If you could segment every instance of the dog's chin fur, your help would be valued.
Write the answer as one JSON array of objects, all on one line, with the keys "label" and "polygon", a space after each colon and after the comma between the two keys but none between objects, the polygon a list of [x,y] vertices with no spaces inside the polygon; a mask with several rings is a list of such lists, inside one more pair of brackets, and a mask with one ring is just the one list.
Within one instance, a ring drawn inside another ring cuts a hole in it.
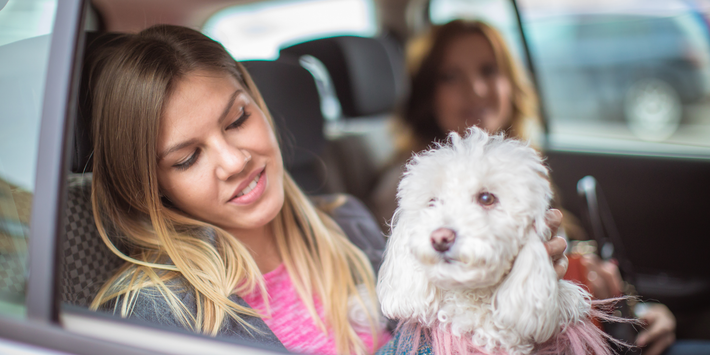
[{"label": "dog's chin fur", "polygon": [[427,268],[425,273],[430,282],[439,289],[444,290],[467,290],[488,288],[497,284],[503,275],[503,270],[491,270],[488,268],[470,269],[466,269],[465,265],[447,263],[442,265],[437,265]]},{"label": "dog's chin fur", "polygon": [[[581,322],[589,316],[591,309],[590,295],[580,287],[565,281],[559,281],[543,243],[551,237],[544,218],[552,195],[546,169],[539,155],[525,144],[499,136],[490,136],[476,127],[469,129],[465,138],[451,133],[448,143],[411,158],[398,189],[398,205],[377,286],[377,290],[385,316],[405,322],[442,330],[490,352],[504,351],[511,354],[529,354],[536,344],[543,343],[570,325]],[[440,228],[448,228],[456,233],[456,240],[446,252],[438,252],[432,246],[431,233]],[[497,202],[486,207],[477,201],[480,192],[493,193]]]}]

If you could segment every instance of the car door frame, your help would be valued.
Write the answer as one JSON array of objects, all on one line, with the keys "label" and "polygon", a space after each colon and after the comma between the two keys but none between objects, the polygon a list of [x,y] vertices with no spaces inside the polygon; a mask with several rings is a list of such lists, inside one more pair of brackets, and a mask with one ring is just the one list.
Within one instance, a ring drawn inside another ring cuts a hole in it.
[{"label": "car door frame", "polygon": [[[0,341],[5,346],[30,351],[34,351],[38,354],[59,352],[84,355],[102,354],[113,355],[139,355],[179,353],[178,348],[198,345],[212,353],[223,354],[277,354],[275,352],[234,341],[216,339],[198,334],[182,332],[162,327],[148,325],[62,304],[59,295],[62,263],[60,250],[64,237],[67,174],[73,137],[85,36],[84,23],[90,6],[88,0],[60,0],[57,4],[50,44],[46,80],[42,102],[34,195],[32,205],[28,242],[29,263],[25,303],[26,317],[15,318],[0,316]],[[149,338],[137,339],[121,336],[139,332],[150,334]],[[173,342],[163,350],[157,339]]]}]

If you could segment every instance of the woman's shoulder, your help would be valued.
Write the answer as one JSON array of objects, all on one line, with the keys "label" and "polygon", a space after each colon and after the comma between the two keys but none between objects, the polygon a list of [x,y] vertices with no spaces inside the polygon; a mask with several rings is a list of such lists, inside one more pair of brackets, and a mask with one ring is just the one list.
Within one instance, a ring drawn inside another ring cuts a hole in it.
[{"label": "woman's shoulder", "polygon": [[398,185],[405,170],[407,160],[403,158],[401,159],[393,160],[380,174],[368,198],[368,202],[379,223],[381,230],[385,232],[389,232],[389,224],[397,206],[396,194]]},{"label": "woman's shoulder", "polygon": [[[130,304],[123,304],[127,301],[125,297],[114,299],[99,306],[99,310],[116,314],[121,313],[121,308],[125,306],[130,310],[124,317],[140,322],[167,328],[194,331],[194,320],[197,314],[195,290],[191,287],[186,279],[181,276],[177,276],[165,283],[166,289],[156,286],[149,286],[141,288],[132,295]],[[283,350],[285,348],[262,319],[257,317],[241,315],[247,326],[243,325],[231,317],[227,316],[217,334],[218,337],[241,340],[259,346]],[[230,300],[244,307],[250,307],[242,298],[236,295],[231,295]],[[173,303],[185,311],[183,316],[174,310]]]},{"label": "woman's shoulder", "polygon": [[317,207],[326,213],[337,222],[354,220],[367,222],[373,218],[371,213],[362,201],[353,195],[342,193],[337,193],[333,194],[329,194],[312,196],[311,199]]},{"label": "woman's shoulder", "polygon": [[[182,304],[189,315],[194,315],[196,311],[195,294],[187,286],[186,281],[181,276],[166,282],[166,290],[154,285],[143,287],[124,295],[112,299],[100,305],[98,309],[104,311],[115,313],[129,318],[169,327],[190,328],[190,321],[186,319],[182,322],[179,316],[171,309],[171,304],[177,302]],[[130,273],[141,272],[134,269],[129,269],[122,272],[125,273]]]},{"label": "woman's shoulder", "polygon": [[382,171],[378,178],[372,191],[372,197],[376,199],[383,196],[389,200],[396,195],[397,186],[405,170],[407,160],[399,160],[389,165],[384,169]]},{"label": "woman's shoulder", "polygon": [[330,208],[322,208],[338,225],[343,231],[350,241],[363,251],[371,262],[377,272],[381,263],[385,245],[385,241],[384,236],[372,214],[362,201],[352,195],[344,194],[331,194],[312,197],[317,206],[334,206]]}]

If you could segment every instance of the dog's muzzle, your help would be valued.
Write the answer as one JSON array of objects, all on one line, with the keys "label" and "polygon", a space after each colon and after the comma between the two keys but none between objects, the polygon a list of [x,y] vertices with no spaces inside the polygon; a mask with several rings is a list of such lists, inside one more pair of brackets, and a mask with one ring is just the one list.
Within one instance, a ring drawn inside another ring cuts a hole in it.
[{"label": "dog's muzzle", "polygon": [[444,252],[448,251],[455,241],[456,237],[456,232],[451,229],[442,227],[435,230],[431,235],[431,242],[434,249],[439,252]]}]

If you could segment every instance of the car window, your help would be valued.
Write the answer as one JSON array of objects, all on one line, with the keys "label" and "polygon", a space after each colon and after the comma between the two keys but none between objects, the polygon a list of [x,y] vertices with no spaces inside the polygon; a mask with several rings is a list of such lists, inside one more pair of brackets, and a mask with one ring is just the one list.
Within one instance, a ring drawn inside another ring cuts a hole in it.
[{"label": "car window", "polygon": [[277,59],[279,48],[319,38],[341,35],[374,36],[377,31],[374,0],[298,0],[296,1],[268,1],[231,7],[217,13],[208,20],[203,28],[203,32],[223,44],[237,60],[266,59]]},{"label": "car window", "polygon": [[11,0],[3,8],[0,0],[0,120],[0,316],[25,317],[25,287],[27,275],[27,242],[34,187],[40,121],[51,31],[58,1],[38,0]]},{"label": "car window", "polygon": [[552,149],[627,151],[647,154],[707,156],[710,152],[710,31],[704,13],[684,2],[672,1],[633,6],[632,1],[616,1],[601,11],[593,5],[573,2],[551,6],[539,1],[519,0],[524,32],[527,40],[550,130],[549,142]]},{"label": "car window", "polygon": [[512,1],[500,0],[485,0],[481,1],[459,0],[431,0],[429,8],[430,18],[431,22],[435,24],[443,24],[456,19],[482,20],[493,26],[502,33],[511,51],[518,59],[521,63],[525,63],[525,53],[521,33],[514,6]]}]

